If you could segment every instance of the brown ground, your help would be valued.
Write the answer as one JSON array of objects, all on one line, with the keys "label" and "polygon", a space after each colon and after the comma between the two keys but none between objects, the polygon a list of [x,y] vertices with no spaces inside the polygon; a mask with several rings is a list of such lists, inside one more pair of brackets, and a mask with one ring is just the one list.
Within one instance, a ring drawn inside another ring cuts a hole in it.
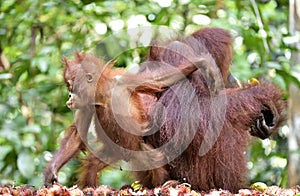
[{"label": "brown ground", "polygon": [[56,184],[49,188],[45,188],[35,189],[29,186],[22,186],[18,187],[8,186],[0,186],[0,195],[7,196],[13,195],[14,196],[28,196],[32,195],[37,196],[79,196],[83,195],[94,196],[128,196],[132,195],[145,196],[151,195],[162,196],[169,196],[167,195],[176,196],[194,196],[198,195],[209,196],[209,195],[218,196],[218,195],[223,196],[235,195],[248,196],[252,195],[257,196],[277,195],[286,196],[294,196],[292,195],[300,196],[300,186],[296,186],[288,189],[284,189],[276,186],[267,187],[267,189],[263,191],[252,189],[240,189],[236,195],[225,190],[212,190],[209,192],[201,192],[192,190],[188,183],[183,183],[181,184],[172,182],[164,186],[152,189],[144,189],[142,188],[137,190],[137,188],[128,185],[123,187],[119,190],[114,189],[104,185],[102,185],[96,188],[87,188],[82,190],[75,186],[70,188],[65,187],[59,184]]}]

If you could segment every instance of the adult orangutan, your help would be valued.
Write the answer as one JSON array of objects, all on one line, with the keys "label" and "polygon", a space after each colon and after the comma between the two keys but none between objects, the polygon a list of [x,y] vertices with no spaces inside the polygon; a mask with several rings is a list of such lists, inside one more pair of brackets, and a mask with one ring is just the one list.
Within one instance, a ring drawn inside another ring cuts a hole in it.
[{"label": "adult orangutan", "polygon": [[[241,88],[222,88],[217,94],[212,93],[206,80],[198,69],[185,79],[178,82],[159,94],[157,104],[152,107],[149,114],[151,119],[150,130],[154,134],[144,137],[144,141],[157,149],[166,146],[162,152],[169,161],[166,168],[171,179],[184,180],[192,185],[193,189],[206,190],[217,188],[227,189],[234,192],[243,187],[245,183],[247,171],[246,164],[246,149],[250,140],[250,135],[264,139],[275,133],[285,120],[286,102],[283,98],[283,92],[274,84],[267,82],[261,83],[243,84]],[[228,32],[222,29],[214,28],[206,28],[198,31],[179,42],[170,42],[164,47],[157,46],[154,51],[150,51],[150,58],[176,67],[188,59],[191,50],[199,55],[204,50],[208,50],[211,54],[219,68],[225,84],[229,75],[229,67],[232,58],[231,51],[231,38]],[[151,69],[151,67],[145,67],[144,70]]]}]

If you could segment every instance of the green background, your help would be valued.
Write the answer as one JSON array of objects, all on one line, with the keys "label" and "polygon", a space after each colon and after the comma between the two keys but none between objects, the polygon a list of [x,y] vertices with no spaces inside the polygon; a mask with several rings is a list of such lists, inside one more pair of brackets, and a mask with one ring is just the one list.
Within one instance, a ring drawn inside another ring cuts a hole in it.
[{"label": "green background", "polygon": [[[63,65],[62,60],[63,55],[69,58],[76,51],[93,51],[107,59],[116,57],[115,51],[119,51],[123,44],[120,40],[126,40],[126,30],[134,26],[153,25],[163,25],[183,34],[188,34],[202,27],[209,26],[220,27],[230,30],[234,36],[234,62],[231,69],[234,75],[242,81],[246,81],[250,78],[273,81],[286,91],[291,81],[299,87],[299,82],[292,74],[294,70],[300,68],[289,64],[291,53],[295,49],[288,44],[292,38],[288,32],[288,0],[271,0],[243,1],[221,0],[217,1],[207,0],[184,0],[164,1],[122,0],[107,1],[75,0],[66,1],[60,0],[1,0],[0,5],[0,48],[2,62],[7,59],[9,63],[9,67],[0,72],[0,184],[13,184],[17,185],[28,184],[39,188],[43,183],[43,176],[42,172],[52,154],[59,146],[59,140],[63,137],[63,132],[72,122],[74,115],[65,105],[68,95],[62,76]],[[262,141],[255,139],[249,151],[249,176],[250,182],[262,181],[270,185],[274,184],[286,187],[287,157],[288,153],[286,133],[283,128],[273,140]],[[132,181],[127,172],[109,169],[105,171],[100,179],[100,183],[108,184],[117,188]],[[125,52],[118,56],[118,65],[127,67],[141,63],[145,54],[146,48],[137,48]],[[81,163],[76,160],[72,160],[59,172],[59,179],[62,184],[72,187],[76,178],[76,170]],[[116,40],[102,42],[107,37],[117,34],[118,31],[123,31]],[[126,44],[137,46],[137,43],[126,42]],[[255,12],[256,5],[259,12]]]}]

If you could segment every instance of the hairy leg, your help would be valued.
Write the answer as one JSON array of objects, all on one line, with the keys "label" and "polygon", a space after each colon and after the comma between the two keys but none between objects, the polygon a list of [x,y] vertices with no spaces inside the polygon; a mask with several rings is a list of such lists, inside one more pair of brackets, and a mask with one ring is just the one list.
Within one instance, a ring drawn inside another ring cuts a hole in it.
[{"label": "hairy leg", "polygon": [[80,136],[77,131],[75,124],[73,124],[65,131],[65,135],[60,144],[60,148],[55,154],[53,158],[44,171],[44,182],[45,186],[49,186],[58,181],[57,177],[57,173],[61,167],[79,152],[79,151],[84,149],[84,144],[83,144]]},{"label": "hairy leg", "polygon": [[154,149],[152,145],[144,143],[140,143],[140,150],[150,152],[150,151],[153,153],[148,153],[147,156],[148,157],[140,158],[141,162],[141,164],[146,165],[154,169],[149,170],[145,171],[139,171],[134,173],[138,180],[145,186],[149,188],[159,186],[166,182],[166,181],[171,179],[170,178],[168,171],[163,166],[159,167],[156,166],[163,165],[164,165],[163,162],[164,164],[166,158],[164,154],[164,153]]},{"label": "hairy leg", "polygon": [[106,167],[108,166],[108,164],[102,161],[97,157],[91,153],[87,158],[86,160],[83,160],[83,165],[80,169],[80,175],[77,183],[79,187],[83,188],[86,187],[95,187],[97,186],[98,178],[98,172],[102,170]]}]

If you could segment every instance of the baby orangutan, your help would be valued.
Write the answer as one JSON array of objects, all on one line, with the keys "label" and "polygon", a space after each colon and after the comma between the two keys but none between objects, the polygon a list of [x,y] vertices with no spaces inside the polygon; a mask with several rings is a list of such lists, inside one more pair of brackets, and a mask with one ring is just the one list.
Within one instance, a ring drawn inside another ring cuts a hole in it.
[{"label": "baby orangutan", "polygon": [[[73,124],[66,130],[65,135],[61,142],[60,147],[44,171],[45,181],[46,186],[50,185],[57,180],[57,173],[64,164],[82,150],[91,150],[87,148],[87,133],[94,115],[95,128],[98,139],[103,144],[103,148],[96,152],[90,153],[85,161],[79,179],[78,184],[80,187],[97,186],[97,173],[107,166],[111,163],[121,160],[129,161],[134,158],[143,160],[140,164],[148,164],[147,159],[152,159],[160,163],[165,158],[160,152],[156,153],[154,157],[135,157],[134,153],[126,152],[119,149],[127,149],[133,151],[154,150],[151,146],[143,142],[142,134],[149,121],[147,117],[146,110],[142,102],[141,94],[145,94],[154,97],[155,93],[161,92],[166,88],[197,69],[201,69],[203,72],[208,74],[207,78],[214,78],[213,72],[216,67],[209,65],[211,59],[204,56],[192,59],[195,62],[189,61],[185,62],[177,68],[164,66],[162,69],[157,66],[158,74],[154,76],[149,76],[142,73],[133,75],[126,73],[124,69],[112,69],[113,61],[107,64],[93,56],[89,54],[76,53],[73,61],[64,60],[65,66],[64,78],[69,90],[69,99],[66,105],[71,109],[76,109],[75,120]],[[163,167],[144,172],[141,171],[143,177],[150,176],[150,184],[157,185],[161,184],[169,178],[164,168]],[[112,110],[111,99],[113,92],[114,96],[120,99],[119,107],[118,111],[122,113],[127,119],[125,127],[134,129],[129,132],[121,127],[115,119],[115,115]],[[109,156],[107,160],[103,161],[92,153],[104,154],[108,152]],[[103,139],[105,136],[109,138],[108,140],[117,143],[118,148]],[[129,104],[124,99],[129,96]],[[118,84],[118,88],[114,87]],[[156,100],[149,98],[152,101]]]}]

